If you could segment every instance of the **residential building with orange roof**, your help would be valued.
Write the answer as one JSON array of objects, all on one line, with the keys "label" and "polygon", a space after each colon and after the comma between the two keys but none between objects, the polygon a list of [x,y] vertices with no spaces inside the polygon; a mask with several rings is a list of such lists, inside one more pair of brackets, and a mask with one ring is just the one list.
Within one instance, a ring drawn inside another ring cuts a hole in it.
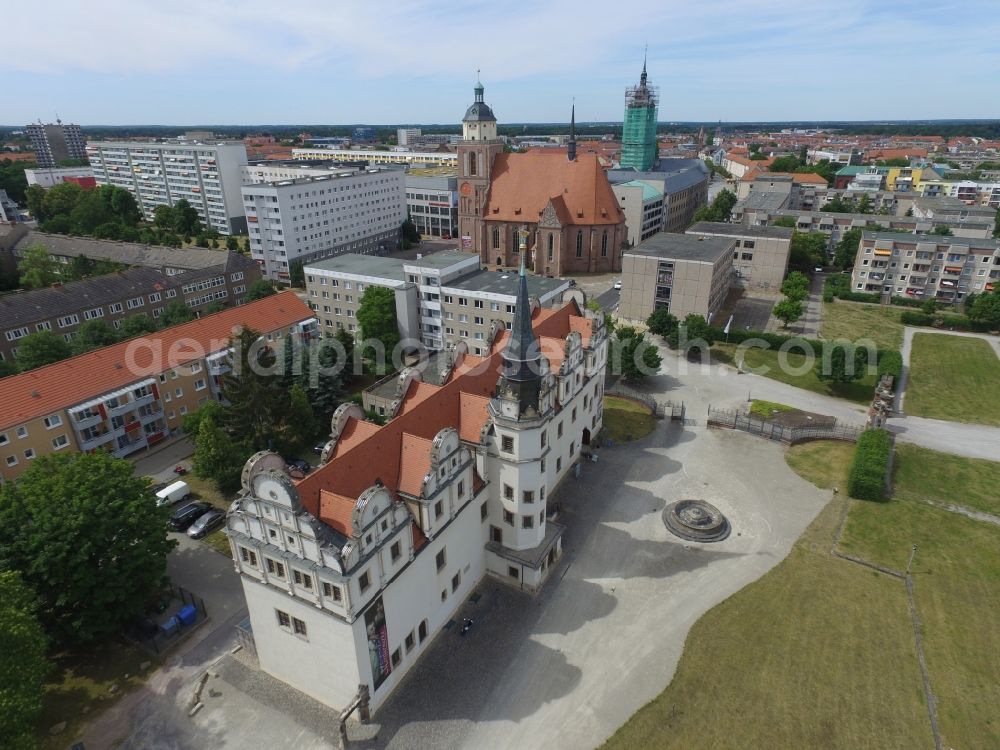
[{"label": "residential building with orange roof", "polygon": [[122,458],[159,443],[179,429],[182,417],[208,400],[221,398],[219,377],[228,370],[227,356],[232,338],[242,327],[254,328],[274,342],[288,336],[312,336],[315,322],[312,311],[292,292],[285,292],[32,370],[0,379],[0,479],[11,480],[19,476],[35,457],[53,452],[107,450]]},{"label": "residential building with orange roof", "polygon": [[272,453],[257,454],[244,467],[242,491],[228,514],[227,531],[246,597],[253,645],[262,669],[338,711],[360,699],[377,711],[483,577],[489,575],[527,591],[538,591],[561,556],[563,527],[550,498],[601,428],[608,342],[602,316],[581,309],[579,293],[560,307],[544,308],[532,303],[522,268],[512,327],[494,326],[486,356],[469,355],[466,342],[453,343],[438,362],[403,369],[396,377],[396,394],[382,427],[371,423],[356,404],[343,404],[331,419],[331,435],[317,469],[297,482],[289,478],[281,458]]}]

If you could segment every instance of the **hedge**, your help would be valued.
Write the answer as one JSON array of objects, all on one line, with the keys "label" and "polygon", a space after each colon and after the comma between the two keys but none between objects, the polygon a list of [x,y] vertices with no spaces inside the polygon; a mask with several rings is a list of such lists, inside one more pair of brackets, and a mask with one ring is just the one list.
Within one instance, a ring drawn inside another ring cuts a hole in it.
[{"label": "hedge", "polygon": [[900,314],[901,323],[905,325],[926,326],[934,324],[935,316],[920,312],[905,311]]},{"label": "hedge", "polygon": [[902,372],[903,366],[903,359],[900,351],[893,349],[882,349],[878,351],[877,368],[877,375],[879,379],[886,374],[893,376],[895,389]]},{"label": "hedge", "polygon": [[[770,346],[776,349],[786,342],[791,341],[802,344],[812,349],[815,356],[820,357],[822,353],[823,342],[798,336],[751,330],[731,328],[728,337],[728,343],[738,344],[749,339],[758,339],[766,341]],[[716,341],[726,342],[727,336],[722,328],[711,327]]]},{"label": "hedge", "polygon": [[870,429],[863,431],[858,440],[848,479],[848,493],[850,497],[864,500],[879,501],[883,499],[885,483],[892,449],[891,435],[884,429]]},{"label": "hedge", "polygon": [[903,311],[900,316],[901,323],[905,325],[922,326],[931,326],[941,328],[946,328],[964,331],[987,332],[991,329],[990,324],[982,321],[975,321],[964,315],[944,314],[928,314],[909,311]]}]

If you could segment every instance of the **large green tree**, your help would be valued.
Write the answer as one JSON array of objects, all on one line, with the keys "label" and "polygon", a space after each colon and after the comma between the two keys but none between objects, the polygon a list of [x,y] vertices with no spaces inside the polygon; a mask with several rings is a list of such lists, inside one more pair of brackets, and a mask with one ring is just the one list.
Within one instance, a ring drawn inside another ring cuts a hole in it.
[{"label": "large green tree", "polygon": [[47,287],[60,278],[59,263],[53,259],[45,245],[37,242],[26,247],[22,253],[19,264],[20,278],[22,284],[29,289],[35,289]]},{"label": "large green tree", "polygon": [[155,321],[148,315],[144,313],[133,315],[124,319],[119,330],[120,338],[125,339],[154,332],[158,329]]},{"label": "large green tree", "polygon": [[157,507],[148,479],[135,476],[132,463],[100,452],[52,454],[36,458],[17,483],[7,483],[0,492],[0,555],[9,568],[19,571],[41,600],[40,615],[50,634],[67,643],[85,643],[109,636],[142,611],[152,595],[166,582],[166,556],[174,543],[165,536],[169,507]]},{"label": "large green tree", "polygon": [[85,192],[79,184],[73,183],[61,183],[49,189],[43,198],[42,207],[43,220],[48,220],[58,216],[69,217]]},{"label": "large green tree", "polygon": [[5,190],[10,198],[19,203],[24,203],[25,195],[28,188],[25,172],[25,168],[37,168],[37,163],[17,161],[7,158],[0,160],[0,190]]},{"label": "large green tree", "polygon": [[700,206],[695,212],[692,219],[692,224],[701,221],[721,222],[725,222],[729,220],[731,212],[737,201],[735,193],[727,189],[723,189],[716,195],[711,204]]},{"label": "large green tree", "polygon": [[833,264],[842,269],[848,269],[853,267],[863,231],[860,227],[856,227],[844,232],[835,247]]},{"label": "large green tree", "polygon": [[199,234],[202,230],[202,223],[196,209],[185,199],[181,199],[175,203],[173,208],[174,220],[174,229],[181,234],[186,235],[194,235]]},{"label": "large green tree", "polygon": [[[219,490],[223,492],[233,492],[240,487],[242,469],[246,461],[252,453],[252,449],[245,443],[234,439],[221,424],[221,419],[225,419],[225,409],[206,409],[216,402],[208,402],[197,412],[203,412],[196,423],[197,429],[195,433],[195,452],[193,460],[193,468],[198,477],[214,480]],[[185,422],[185,432],[193,428],[194,424]]]},{"label": "large green tree", "polygon": [[703,316],[693,313],[686,316],[684,320],[667,336],[667,343],[673,349],[684,349],[687,356],[701,356],[704,351],[711,347],[715,340],[715,331]]},{"label": "large green tree", "polygon": [[316,437],[319,430],[318,422],[306,392],[300,384],[295,383],[289,392],[288,410],[285,415],[284,422],[284,442],[293,452],[301,450],[309,446]]},{"label": "large green tree", "polygon": [[972,320],[988,324],[992,329],[1000,329],[1000,291],[995,291],[991,293],[985,293],[977,296],[968,311],[968,315]]},{"label": "large green tree", "polygon": [[654,311],[648,318],[646,322],[648,328],[651,333],[665,337],[669,336],[676,328],[679,322],[677,318],[669,312],[668,307],[661,307]]},{"label": "large green tree", "polygon": [[396,316],[395,295],[393,289],[377,286],[368,286],[362,295],[357,313],[357,318],[361,331],[361,337],[365,342],[365,357],[371,359],[374,348],[368,341],[381,341],[388,362],[393,350],[400,340]]},{"label": "large green tree", "polygon": [[51,667],[46,657],[47,639],[35,613],[37,602],[34,594],[24,583],[20,574],[13,570],[0,571],[0,678],[0,737],[5,748],[35,748],[35,723],[42,711],[43,681]]},{"label": "large green tree", "polygon": [[251,328],[244,328],[232,343],[233,349],[228,358],[230,369],[221,379],[222,392],[230,404],[226,411],[225,426],[231,434],[249,442],[253,449],[274,448],[280,438],[283,420],[288,410],[288,393],[275,352],[261,337],[259,332]]},{"label": "large green tree", "polygon": [[618,328],[612,343],[613,366],[618,369],[622,377],[626,380],[634,381],[643,379],[658,372],[662,362],[660,355],[655,345],[633,327],[624,326]]},{"label": "large green tree", "polygon": [[808,296],[811,284],[809,277],[798,271],[791,271],[782,283],[780,289],[781,293],[791,300],[802,300]]},{"label": "large green tree", "polygon": [[824,355],[817,360],[815,367],[817,377],[823,381],[837,383],[848,383],[861,379],[865,374],[868,361],[868,350],[863,347],[858,347],[846,342],[837,342],[824,349]]},{"label": "large green tree", "polygon": [[800,319],[804,311],[801,300],[789,297],[778,302],[773,309],[774,315],[778,318],[783,321],[783,327],[787,328],[789,324]]},{"label": "large green tree", "polygon": [[794,231],[791,243],[789,259],[789,267],[794,270],[805,271],[810,271],[815,267],[825,264],[829,235],[817,232],[804,232]]},{"label": "large green tree", "polygon": [[78,355],[118,342],[118,333],[104,321],[98,319],[84,322],[78,329],[71,345],[73,354]]},{"label": "large green tree", "polygon": [[63,360],[72,356],[72,349],[70,344],[63,339],[63,337],[49,330],[44,330],[29,334],[18,342],[17,361],[19,367],[22,371],[32,369]]},{"label": "large green tree", "polygon": [[266,279],[257,279],[250,284],[247,289],[244,298],[244,302],[250,302],[270,296],[277,293],[271,281]]},{"label": "large green tree", "polygon": [[166,305],[158,321],[161,328],[166,328],[184,323],[189,322],[195,319],[194,312],[182,300],[174,300]]}]

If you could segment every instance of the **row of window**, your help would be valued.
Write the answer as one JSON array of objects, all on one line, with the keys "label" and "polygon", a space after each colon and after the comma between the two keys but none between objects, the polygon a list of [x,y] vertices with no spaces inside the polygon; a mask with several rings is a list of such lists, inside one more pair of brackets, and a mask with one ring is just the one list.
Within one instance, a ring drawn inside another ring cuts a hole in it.
[{"label": "row of window", "polygon": [[[51,440],[53,450],[57,451],[69,445],[69,439],[64,433]],[[6,465],[11,468],[19,463],[17,456],[12,454],[6,457]],[[28,448],[23,453],[25,460],[33,460],[36,456],[36,451],[32,448]]]}]

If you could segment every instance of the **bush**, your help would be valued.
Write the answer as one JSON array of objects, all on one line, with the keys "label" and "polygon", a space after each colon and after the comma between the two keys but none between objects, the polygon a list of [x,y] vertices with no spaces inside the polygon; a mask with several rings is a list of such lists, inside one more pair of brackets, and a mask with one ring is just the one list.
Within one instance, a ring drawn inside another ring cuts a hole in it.
[{"label": "bush", "polygon": [[832,303],[835,299],[834,293],[828,289],[824,289],[823,294],[823,301]]},{"label": "bush", "polygon": [[991,327],[987,321],[975,321],[964,315],[942,314],[936,314],[932,315],[921,312],[903,311],[900,316],[900,320],[904,325],[923,326],[932,326],[963,331],[988,332]]},{"label": "bush", "polygon": [[879,378],[887,374],[893,376],[894,380],[894,388],[901,375],[903,367],[903,360],[902,355],[898,350],[892,349],[886,349],[878,351],[877,366],[877,375]]},{"label": "bush", "polygon": [[891,435],[886,430],[866,430],[859,437],[848,480],[848,493],[850,497],[864,500],[879,501],[883,499],[886,476],[892,449]]},{"label": "bush", "polygon": [[881,300],[881,296],[874,293],[850,292],[842,292],[837,295],[841,300],[858,302],[875,303],[879,303]]},{"label": "bush", "polygon": [[[759,339],[767,342],[772,348],[777,349],[787,341],[794,341],[812,349],[816,357],[822,356],[823,342],[811,339],[807,339],[797,336],[751,330],[743,330],[731,328],[728,338],[728,343],[738,344],[749,339]],[[726,335],[723,329],[712,327],[715,340],[720,341],[726,341]]]},{"label": "bush", "polygon": [[901,313],[900,318],[901,323],[905,325],[924,326],[929,326],[933,324],[935,319],[933,316],[920,312],[905,311]]},{"label": "bush", "polygon": [[891,305],[898,306],[920,308],[923,306],[923,300],[915,298],[894,296],[890,298]]}]

